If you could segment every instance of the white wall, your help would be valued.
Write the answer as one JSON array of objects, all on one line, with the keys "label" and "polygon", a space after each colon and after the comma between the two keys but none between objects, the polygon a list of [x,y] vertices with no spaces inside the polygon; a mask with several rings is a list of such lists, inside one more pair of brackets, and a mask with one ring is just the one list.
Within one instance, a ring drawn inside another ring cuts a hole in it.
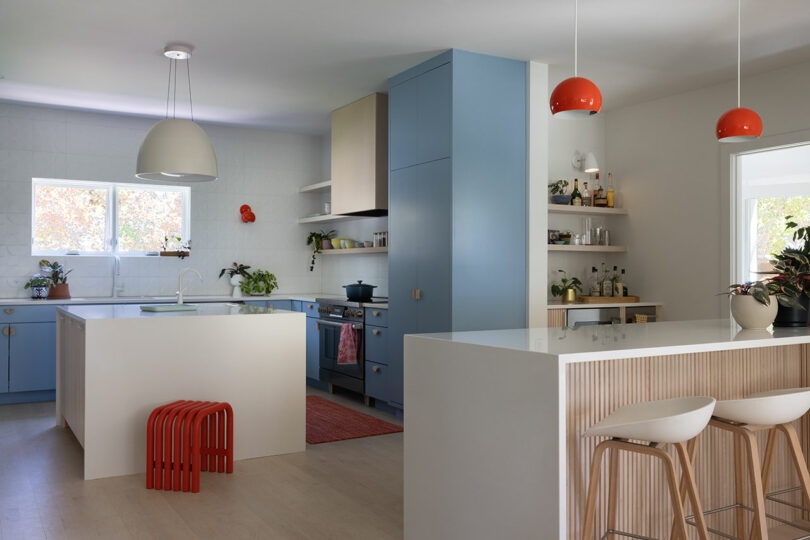
[{"label": "white wall", "polygon": [[[606,150],[623,203],[631,210],[620,233],[632,248],[627,256],[632,278],[644,299],[663,301],[665,319],[697,319],[729,316],[725,301],[715,296],[729,284],[728,189],[730,179],[722,176],[721,147],[714,135],[716,121],[723,112],[735,106],[736,95],[734,81],[606,112]],[[810,90],[810,62],[742,79],[742,104],[757,111],[764,120],[764,137],[810,129],[810,107],[805,106]]]},{"label": "white wall", "polygon": [[[189,294],[227,294],[231,290],[225,279],[216,279],[220,269],[236,261],[275,272],[282,292],[320,292],[323,265],[309,273],[309,249],[305,244],[309,226],[297,224],[296,219],[316,209],[319,204],[298,193],[298,187],[322,180],[322,137],[205,124],[219,160],[220,180],[191,186],[191,230],[193,245],[192,256],[184,261],[171,258],[122,258],[121,270],[122,296],[174,294],[178,270],[189,265],[202,271],[204,283],[188,275]],[[0,104],[0,297],[25,297],[27,293],[22,286],[37,269],[38,258],[30,256],[31,177],[133,182],[136,155],[141,141],[155,120],[133,117],[28,106],[4,102]],[[110,296],[112,260],[108,257],[61,257],[67,266],[75,269],[69,280],[73,296]],[[244,202],[251,205],[258,218],[254,224],[241,224],[238,209]]]}]

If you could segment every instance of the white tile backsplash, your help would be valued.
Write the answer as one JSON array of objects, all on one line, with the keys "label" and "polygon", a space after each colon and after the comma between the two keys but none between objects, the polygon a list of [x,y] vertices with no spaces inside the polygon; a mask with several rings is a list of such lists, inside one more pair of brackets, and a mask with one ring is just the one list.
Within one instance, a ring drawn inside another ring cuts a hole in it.
[{"label": "white tile backsplash", "polygon": [[[319,257],[314,272],[309,272],[310,249],[305,243],[309,231],[337,228],[339,236],[370,241],[373,232],[387,230],[387,218],[364,219],[320,225],[299,225],[297,218],[319,209],[327,194],[299,194],[299,187],[328,179],[329,151],[328,137],[204,124],[217,154],[220,177],[216,182],[193,185],[191,199],[192,256],[184,261],[172,258],[121,257],[121,296],[168,295],[176,291],[178,271],[187,266],[197,268],[205,278],[201,284],[193,274],[187,274],[185,283],[190,294],[230,294],[228,281],[218,278],[219,270],[235,261],[270,270],[277,275],[281,292],[323,292],[329,294],[344,294],[342,286],[360,279],[378,286],[374,294],[387,295],[387,257],[380,255]],[[39,257],[30,256],[31,220],[31,177],[127,182],[135,182],[134,171],[138,148],[155,119],[0,102],[0,298],[26,297],[23,285],[36,270]],[[112,257],[63,257],[59,259],[74,270],[69,280],[73,296],[106,296],[112,293]],[[238,210],[242,204],[250,204],[257,217],[256,223],[242,224]]]}]

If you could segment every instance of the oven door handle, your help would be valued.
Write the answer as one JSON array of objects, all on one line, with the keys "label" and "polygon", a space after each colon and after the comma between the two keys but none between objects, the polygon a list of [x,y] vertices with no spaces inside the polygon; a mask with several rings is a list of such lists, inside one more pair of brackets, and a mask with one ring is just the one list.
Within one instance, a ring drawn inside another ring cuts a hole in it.
[{"label": "oven door handle", "polygon": [[[325,325],[337,327],[342,327],[344,323],[335,322],[319,320],[316,324],[316,329],[319,330],[321,325]],[[357,330],[363,330],[363,325],[357,324],[352,324],[352,329]]]}]

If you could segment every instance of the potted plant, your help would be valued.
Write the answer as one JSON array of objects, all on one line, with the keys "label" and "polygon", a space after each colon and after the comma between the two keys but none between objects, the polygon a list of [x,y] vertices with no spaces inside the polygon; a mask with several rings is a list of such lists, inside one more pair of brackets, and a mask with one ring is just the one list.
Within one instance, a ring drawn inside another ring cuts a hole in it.
[{"label": "potted plant", "polygon": [[[176,236],[171,239],[167,236],[164,236],[164,239],[161,245],[159,255],[163,257],[176,256],[182,259],[190,255],[191,241],[185,242],[182,241],[182,237]],[[173,244],[174,249],[170,249],[170,244]]]},{"label": "potted plant", "polygon": [[566,194],[566,191],[569,183],[566,179],[561,179],[548,185],[553,205],[554,204],[561,204],[566,205],[570,204],[571,196]]},{"label": "potted plant", "polygon": [[322,249],[332,249],[331,240],[335,235],[337,231],[333,230],[326,232],[322,230],[318,232],[310,232],[307,241],[307,245],[313,246],[313,252],[310,265],[310,271],[313,271],[316,260],[316,255],[322,252]]},{"label": "potted plant", "polygon": [[231,267],[222,268],[219,277],[219,278],[228,273],[230,284],[233,286],[232,297],[237,298],[242,297],[242,292],[240,286],[243,281],[251,274],[248,272],[249,266],[234,262]]},{"label": "potted plant", "polygon": [[569,279],[565,270],[559,269],[558,272],[564,274],[559,283],[553,283],[551,289],[552,295],[561,297],[561,302],[565,304],[571,304],[576,303],[577,296],[577,292],[582,293],[582,282],[575,276]]},{"label": "potted plant", "polygon": [[241,283],[240,288],[243,293],[252,296],[263,296],[271,294],[272,291],[278,287],[277,279],[275,275],[265,270],[259,269],[252,273],[249,273]]},{"label": "potted plant", "polygon": [[69,285],[67,283],[67,277],[73,270],[65,270],[64,266],[57,261],[51,262],[43,259],[40,263],[40,267],[49,275],[49,279],[51,283],[48,296],[49,299],[70,299]]},{"label": "potted plant", "polygon": [[797,326],[807,326],[808,320],[808,308],[810,308],[810,227],[800,227],[792,220],[792,216],[786,216],[786,230],[793,231],[794,246],[784,248],[779,254],[774,254],[774,258],[771,262],[774,268],[768,281],[768,288],[771,293],[777,295],[779,306],[774,326],[784,327]]},{"label": "potted plant", "polygon": [[767,281],[757,281],[731,285],[727,293],[730,298],[730,306],[733,319],[744,329],[766,329],[772,324],[777,315],[779,301],[772,301],[772,296],[779,296],[770,290]]},{"label": "potted plant", "polygon": [[31,288],[31,299],[46,299],[48,296],[50,287],[52,283],[50,278],[41,274],[35,274],[24,286],[25,289]]}]

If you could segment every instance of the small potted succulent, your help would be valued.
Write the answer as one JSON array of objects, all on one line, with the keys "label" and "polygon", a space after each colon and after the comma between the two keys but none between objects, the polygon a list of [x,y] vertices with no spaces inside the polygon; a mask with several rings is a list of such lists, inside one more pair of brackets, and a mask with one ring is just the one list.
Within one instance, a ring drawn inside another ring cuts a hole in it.
[{"label": "small potted succulent", "polygon": [[307,241],[307,245],[313,246],[313,252],[310,264],[310,271],[313,271],[316,260],[316,255],[322,252],[323,249],[332,249],[331,239],[335,236],[336,232],[335,230],[325,231],[322,230],[318,232],[310,232]]},{"label": "small potted succulent", "polygon": [[40,260],[40,267],[43,271],[48,276],[51,283],[48,296],[49,299],[68,299],[71,297],[68,283],[67,282],[67,277],[73,270],[65,270],[64,266],[56,260],[52,262],[45,260]]},{"label": "small potted succulent", "polygon": [[771,291],[767,281],[757,281],[731,285],[727,293],[730,298],[730,307],[733,318],[743,329],[751,329],[756,330],[768,328],[773,323],[778,311],[779,302],[772,299],[776,294]]},{"label": "small potted succulent", "polygon": [[46,299],[48,296],[50,287],[52,283],[50,278],[42,274],[35,274],[24,286],[25,289],[31,288],[31,299]]},{"label": "small potted succulent", "polygon": [[548,185],[551,198],[553,204],[559,204],[566,205],[570,204],[571,199],[571,195],[567,195],[566,192],[569,183],[566,179],[561,179]]},{"label": "small potted succulent", "polygon": [[553,283],[551,289],[552,295],[561,297],[561,302],[564,304],[571,304],[576,303],[577,297],[577,292],[581,294],[582,292],[582,282],[575,276],[569,279],[566,271],[560,269],[557,271],[563,275],[559,283]]},{"label": "small potted succulent", "polygon": [[241,283],[251,274],[247,271],[251,268],[249,266],[234,262],[232,266],[221,269],[219,276],[220,279],[223,275],[228,274],[230,284],[233,286],[232,297],[237,298],[242,297]]},{"label": "small potted succulent", "polygon": [[275,275],[265,270],[257,269],[255,272],[249,273],[241,283],[240,288],[243,293],[252,296],[263,296],[270,295],[272,291],[278,288],[277,279]]}]

